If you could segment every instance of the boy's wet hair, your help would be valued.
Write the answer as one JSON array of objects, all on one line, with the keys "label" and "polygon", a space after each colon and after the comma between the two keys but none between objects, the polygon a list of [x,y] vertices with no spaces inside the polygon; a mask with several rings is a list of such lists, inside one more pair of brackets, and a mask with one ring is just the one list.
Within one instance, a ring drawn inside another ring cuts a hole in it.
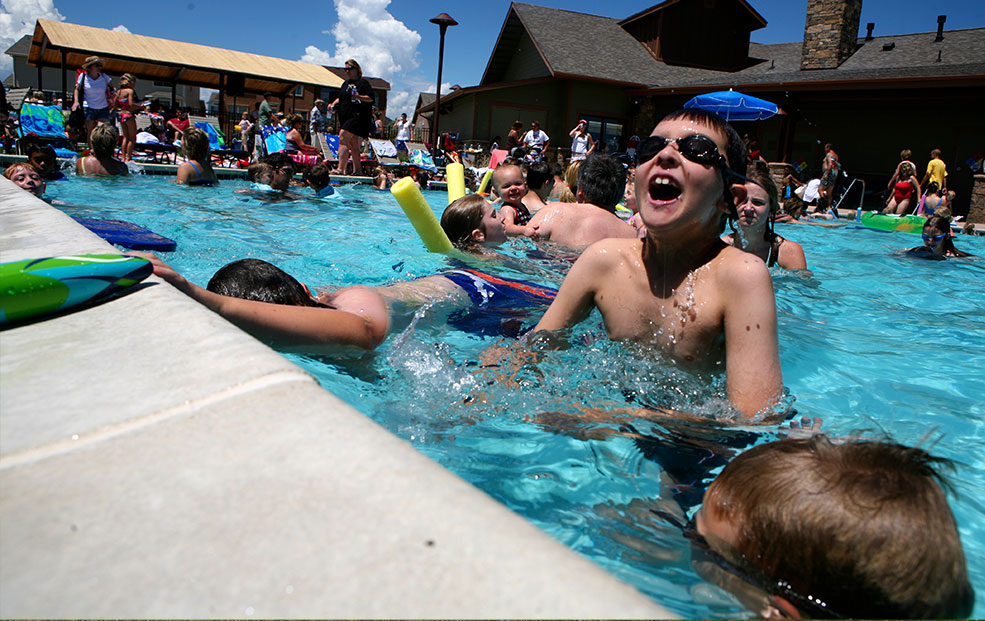
[{"label": "boy's wet hair", "polygon": [[4,171],[3,176],[8,179],[12,179],[18,170],[24,169],[30,172],[37,174],[36,169],[27,162],[17,162],[7,167]]},{"label": "boy's wet hair", "polygon": [[455,247],[464,250],[476,245],[471,236],[472,232],[480,227],[485,214],[485,199],[477,194],[470,194],[453,201],[443,212],[440,222],[442,228],[449,239]]},{"label": "boy's wet hair", "polygon": [[250,181],[257,184],[265,175],[273,173],[273,167],[269,164],[265,162],[257,162],[247,167],[247,176]]},{"label": "boy's wet hair", "polygon": [[281,168],[287,166],[294,168],[297,167],[296,162],[287,154],[283,152],[278,152],[267,156],[261,160],[262,162],[270,165],[275,168]]},{"label": "boy's wet hair", "polygon": [[90,142],[93,155],[99,158],[112,158],[119,142],[119,133],[114,126],[105,124],[95,126],[90,137]]},{"label": "boy's wet hair", "polygon": [[282,270],[263,260],[250,258],[234,261],[220,268],[209,281],[206,289],[218,294],[254,301],[296,306],[323,306],[313,300],[300,282]]},{"label": "boy's wet hair", "polygon": [[553,179],[553,173],[551,165],[542,161],[532,163],[527,166],[526,177],[528,188],[533,191],[539,190],[544,184]]},{"label": "boy's wet hair", "polygon": [[584,159],[578,169],[578,180],[577,187],[587,203],[591,203],[607,211],[614,212],[616,205],[622,200],[625,189],[627,174],[626,168],[613,156],[593,152]]},{"label": "boy's wet hair", "polygon": [[[702,510],[726,521],[735,529],[738,552],[779,584],[797,593],[821,600],[832,613],[855,618],[958,618],[970,615],[974,601],[958,530],[943,490],[950,488],[940,469],[954,467],[949,460],[933,457],[924,450],[881,441],[852,440],[835,444],[822,434],[804,439],[787,439],[755,447],[735,458],[709,487]],[[816,611],[805,611],[807,615],[824,616]]]},{"label": "boy's wet hair", "polygon": [[323,162],[310,167],[304,174],[303,178],[305,182],[316,190],[320,190],[328,186],[330,182],[330,173],[328,168]]},{"label": "boy's wet hair", "polygon": [[208,136],[203,130],[193,127],[186,129],[182,137],[182,151],[186,158],[196,161],[202,162],[208,160],[209,140]]}]

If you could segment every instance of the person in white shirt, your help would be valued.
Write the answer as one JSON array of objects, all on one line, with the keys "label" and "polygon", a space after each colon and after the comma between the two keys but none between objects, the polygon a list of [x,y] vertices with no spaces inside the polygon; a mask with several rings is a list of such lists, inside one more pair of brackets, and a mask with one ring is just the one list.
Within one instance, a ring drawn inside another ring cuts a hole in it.
[{"label": "person in white shirt", "polygon": [[414,127],[414,126],[407,118],[406,113],[402,113],[399,118],[394,124],[394,128],[396,129],[396,148],[399,154],[401,151],[406,153],[409,151],[405,142],[411,140],[411,133]]},{"label": "person in white shirt", "polygon": [[594,150],[595,144],[593,139],[587,128],[588,123],[584,120],[579,120],[578,125],[568,134],[572,137],[571,156],[571,162],[583,160]]},{"label": "person in white shirt", "polygon": [[537,121],[531,122],[531,129],[525,133],[521,141],[526,148],[531,150],[536,149],[541,154],[545,152],[549,145],[550,140],[548,135],[541,130]]},{"label": "person in white shirt", "polygon": [[81,106],[84,110],[86,122],[86,137],[90,136],[97,123],[107,123],[110,118],[110,100],[113,96],[113,88],[111,79],[102,72],[103,60],[95,55],[86,59],[82,66],[86,71],[79,75],[74,91],[73,111]]}]

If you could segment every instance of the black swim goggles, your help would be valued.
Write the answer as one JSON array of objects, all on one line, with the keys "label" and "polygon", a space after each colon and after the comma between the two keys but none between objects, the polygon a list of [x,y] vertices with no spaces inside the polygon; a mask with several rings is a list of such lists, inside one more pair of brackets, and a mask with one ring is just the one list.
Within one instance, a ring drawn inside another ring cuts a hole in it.
[{"label": "black swim goggles", "polygon": [[718,541],[718,547],[729,550],[728,554],[723,554],[711,546],[706,538],[698,532],[694,515],[684,523],[664,512],[651,509],[653,513],[681,529],[682,533],[691,543],[691,560],[696,563],[709,563],[768,594],[782,597],[794,605],[804,618],[822,618],[845,619],[849,618],[832,609],[828,604],[815,596],[802,594],[785,581],[768,575],[765,571],[750,561],[743,555],[724,542]]},{"label": "black swim goggles", "polygon": [[716,143],[709,137],[697,133],[679,138],[667,138],[660,136],[650,136],[641,141],[638,145],[636,151],[637,165],[642,164],[652,159],[670,143],[674,142],[682,156],[691,161],[705,165],[720,165],[724,168],[728,168],[726,159],[718,150]]}]

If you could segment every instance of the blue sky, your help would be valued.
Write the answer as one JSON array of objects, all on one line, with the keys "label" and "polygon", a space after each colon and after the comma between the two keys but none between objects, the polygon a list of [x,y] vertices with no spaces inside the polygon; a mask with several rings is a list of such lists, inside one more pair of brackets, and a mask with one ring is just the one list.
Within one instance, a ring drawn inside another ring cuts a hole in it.
[{"label": "blue sky", "polygon": [[[362,63],[367,73],[391,80],[390,116],[411,108],[420,90],[435,91],[439,28],[427,20],[444,11],[460,23],[447,32],[443,83],[467,86],[478,84],[511,2],[505,0],[454,2],[443,0],[295,0],[283,3],[249,0],[230,3],[207,0],[164,1],[148,3],[111,0],[0,0],[0,44],[5,48],[21,34],[31,31],[35,17],[61,18],[68,22],[111,29],[122,26],[132,33],[203,44],[296,60],[338,65],[350,54]],[[864,0],[860,25],[864,36],[865,22],[876,22],[876,36],[936,30],[936,15],[947,14],[947,29],[983,27],[985,22],[982,0]],[[802,38],[808,0],[749,0],[753,7],[767,20],[769,26],[753,33],[753,41],[765,43],[796,41]],[[652,6],[657,0],[530,0],[534,4],[621,18]],[[0,65],[4,77],[9,71],[9,62]]]}]

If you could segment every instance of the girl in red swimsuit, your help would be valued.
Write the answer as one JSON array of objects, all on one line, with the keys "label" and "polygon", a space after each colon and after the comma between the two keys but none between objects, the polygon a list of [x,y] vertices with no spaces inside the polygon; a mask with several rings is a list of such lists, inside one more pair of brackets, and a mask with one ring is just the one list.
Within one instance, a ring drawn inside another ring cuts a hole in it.
[{"label": "girl in red swimsuit", "polygon": [[893,194],[883,213],[905,215],[910,211],[914,196],[920,196],[920,188],[919,183],[914,175],[913,167],[907,161],[901,164],[899,171],[899,179],[893,186]]}]

